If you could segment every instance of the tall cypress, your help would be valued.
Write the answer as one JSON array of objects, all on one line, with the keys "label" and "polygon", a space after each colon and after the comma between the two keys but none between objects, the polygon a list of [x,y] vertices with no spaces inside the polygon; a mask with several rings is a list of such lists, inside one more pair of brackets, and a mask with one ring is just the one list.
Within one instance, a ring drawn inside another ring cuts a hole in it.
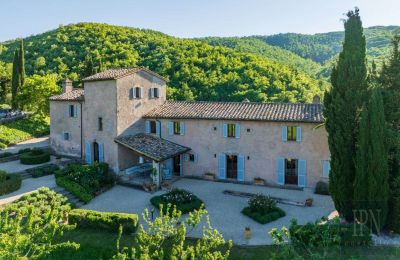
[{"label": "tall cypress", "polygon": [[356,172],[354,182],[354,205],[356,210],[356,216],[360,222],[367,222],[372,230],[379,231],[385,226],[388,210],[389,188],[388,162],[387,143],[387,134],[385,125],[384,106],[380,89],[374,88],[369,101],[365,106],[361,116],[359,127],[359,136],[357,149],[356,166]]},{"label": "tall cypress", "polygon": [[19,61],[19,65],[20,81],[20,85],[22,86],[24,85],[25,77],[25,67],[24,50],[24,44],[22,38],[20,42],[19,53],[19,57],[18,55]]},{"label": "tall cypress", "polygon": [[328,141],[331,154],[330,190],[335,206],[341,216],[345,217],[349,221],[353,220],[353,187],[355,171],[355,165],[359,112],[362,105],[367,87],[366,48],[365,38],[363,32],[362,23],[359,14],[359,9],[347,12],[347,19],[344,23],[345,31],[345,36],[343,45],[343,49],[339,56],[338,62],[332,71],[331,78],[332,87],[330,91],[326,93],[324,102],[325,108],[324,113],[326,120],[326,129],[328,133]]},{"label": "tall cypress", "polygon": [[11,101],[11,105],[12,109],[18,109],[18,97],[17,97],[21,81],[20,77],[19,58],[19,54],[18,50],[15,50],[14,55],[13,63],[11,89],[12,98]]}]

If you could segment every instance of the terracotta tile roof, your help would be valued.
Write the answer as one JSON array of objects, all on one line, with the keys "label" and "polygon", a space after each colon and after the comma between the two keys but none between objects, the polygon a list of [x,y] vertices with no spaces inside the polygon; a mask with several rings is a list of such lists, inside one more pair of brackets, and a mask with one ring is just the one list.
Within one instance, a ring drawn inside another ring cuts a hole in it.
[{"label": "terracotta tile roof", "polygon": [[168,101],[145,115],[144,118],[179,119],[201,119],[224,120],[236,120],[259,121],[283,121],[320,123],[324,122],[323,111],[323,104],[317,104],[283,103],[267,103],[245,102],[216,102],[194,101]]},{"label": "terracotta tile roof", "polygon": [[48,99],[51,101],[83,101],[84,99],[84,90],[82,89],[75,89],[71,91],[66,93],[61,93],[63,94],[53,96]]},{"label": "terracotta tile roof", "polygon": [[161,138],[157,137],[153,135],[140,133],[140,134],[124,136],[120,136],[114,139],[114,141],[140,154],[159,162],[171,158],[176,155],[184,153],[190,150],[190,148],[183,146]]},{"label": "terracotta tile roof", "polygon": [[112,80],[116,79],[133,74],[140,71],[145,71],[152,75],[157,77],[165,81],[166,81],[166,79],[158,74],[148,69],[140,67],[135,67],[137,68],[119,68],[109,69],[102,72],[97,73],[88,77],[84,78],[83,81],[93,81]]}]

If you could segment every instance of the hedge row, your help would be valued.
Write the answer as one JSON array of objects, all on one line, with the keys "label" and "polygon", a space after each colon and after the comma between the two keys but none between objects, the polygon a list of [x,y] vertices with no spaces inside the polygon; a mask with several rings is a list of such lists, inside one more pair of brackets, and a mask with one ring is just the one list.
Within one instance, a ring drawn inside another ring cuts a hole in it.
[{"label": "hedge row", "polygon": [[54,164],[49,164],[47,165],[46,165],[34,168],[28,169],[26,171],[31,174],[33,178],[36,178],[48,175],[54,174],[55,171],[59,170],[59,166],[58,166]]},{"label": "hedge row", "polygon": [[45,152],[41,154],[34,154],[31,152],[27,153],[20,156],[20,162],[23,164],[29,165],[40,164],[50,161],[50,154]]},{"label": "hedge row", "polygon": [[266,224],[270,222],[274,221],[280,218],[285,216],[286,214],[283,210],[277,207],[276,207],[271,211],[265,214],[261,214],[260,212],[254,211],[249,207],[245,207],[242,211],[243,214],[251,218],[257,222],[262,224]]},{"label": "hedge row", "polygon": [[168,202],[163,201],[162,199],[162,195],[158,196],[155,196],[150,199],[151,204],[158,209],[160,209],[160,205],[162,204],[163,206],[163,210],[165,213],[167,209],[167,205],[170,204],[173,206],[175,205],[177,210],[181,211],[183,214],[196,210],[200,209],[203,204],[204,206],[204,203],[199,199],[198,198],[194,201],[189,203],[179,204],[175,204]]},{"label": "hedge row", "polygon": [[86,203],[90,202],[93,198],[93,196],[85,190],[82,186],[77,183],[70,180],[66,177],[57,177],[56,180],[56,184],[61,187],[62,187],[68,191],[80,200],[85,203]]},{"label": "hedge row", "polygon": [[68,220],[70,224],[77,224],[77,227],[82,228],[86,228],[99,229],[113,231],[118,231],[120,225],[122,225],[124,232],[129,233],[135,233],[138,223],[138,215],[134,214],[121,213],[107,212],[103,212],[81,209],[73,209],[69,214]]},{"label": "hedge row", "polygon": [[2,195],[10,193],[17,190],[21,187],[22,180],[20,176],[21,175],[15,174],[9,174],[11,175],[7,175],[5,181],[1,182],[0,183],[0,195]]}]

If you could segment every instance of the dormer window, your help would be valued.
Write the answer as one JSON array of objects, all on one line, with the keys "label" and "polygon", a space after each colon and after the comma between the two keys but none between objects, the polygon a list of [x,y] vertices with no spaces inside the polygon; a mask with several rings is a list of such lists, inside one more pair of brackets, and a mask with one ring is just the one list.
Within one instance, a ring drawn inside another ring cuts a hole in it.
[{"label": "dormer window", "polygon": [[140,87],[134,87],[129,90],[129,99],[140,99],[142,96],[142,88]]},{"label": "dormer window", "polygon": [[150,98],[159,98],[159,89],[157,88],[150,88]]}]

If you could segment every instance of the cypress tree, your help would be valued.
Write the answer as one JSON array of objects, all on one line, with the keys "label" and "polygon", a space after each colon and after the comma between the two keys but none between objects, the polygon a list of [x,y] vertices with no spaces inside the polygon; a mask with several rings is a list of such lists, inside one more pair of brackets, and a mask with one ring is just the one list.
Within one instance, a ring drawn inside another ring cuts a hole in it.
[{"label": "cypress tree", "polygon": [[347,19],[344,23],[345,31],[345,35],[342,52],[340,53],[337,65],[333,68],[331,76],[332,89],[325,96],[324,104],[325,106],[324,113],[326,120],[326,129],[328,133],[328,141],[331,154],[330,192],[336,208],[341,216],[345,217],[349,221],[353,220],[353,187],[355,171],[356,146],[357,142],[359,112],[362,105],[367,87],[366,48],[365,38],[363,32],[362,23],[359,14],[359,9],[347,12]]},{"label": "cypress tree", "polygon": [[84,69],[83,74],[82,72],[83,77],[87,77],[92,75],[96,73],[92,58],[88,53],[85,58],[84,65]]},{"label": "cypress tree", "polygon": [[19,60],[19,64],[20,82],[20,86],[22,86],[24,85],[25,77],[25,67],[24,50],[24,46],[22,38],[20,42],[19,53],[19,57],[18,55]]},{"label": "cypress tree", "polygon": [[388,163],[388,155],[386,142],[387,138],[385,123],[384,109],[381,90],[376,88],[372,90],[371,98],[364,108],[361,117],[359,127],[359,136],[356,161],[356,172],[354,182],[354,201],[355,209],[360,210],[355,212],[357,218],[364,218],[368,216],[368,219],[357,219],[361,222],[367,221],[369,227],[378,232],[385,226],[388,212],[389,186]]},{"label": "cypress tree", "polygon": [[18,98],[17,96],[21,81],[20,77],[19,58],[19,53],[17,49],[14,54],[13,65],[12,73],[11,92],[12,96],[11,105],[12,109],[18,109]]}]

